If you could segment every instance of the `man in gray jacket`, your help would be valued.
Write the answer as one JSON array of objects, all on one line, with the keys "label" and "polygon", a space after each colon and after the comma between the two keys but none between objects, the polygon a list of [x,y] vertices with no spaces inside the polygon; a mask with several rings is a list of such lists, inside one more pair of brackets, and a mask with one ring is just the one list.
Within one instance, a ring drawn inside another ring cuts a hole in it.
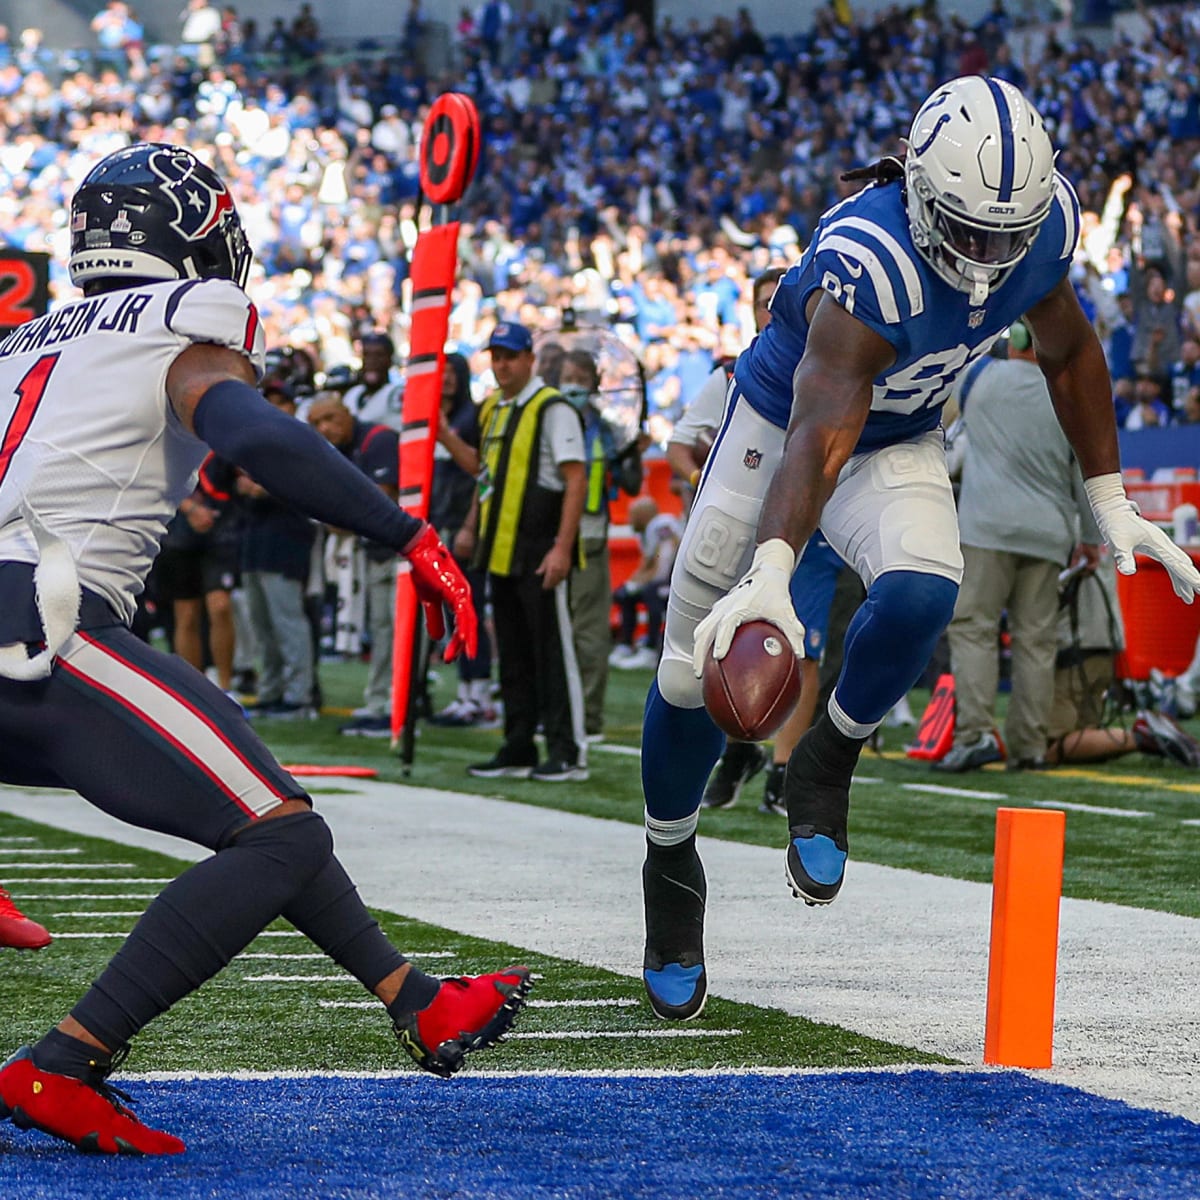
[{"label": "man in gray jacket", "polygon": [[993,711],[999,672],[997,645],[1000,614],[1007,610],[1012,646],[1012,690],[1005,730],[1010,769],[1044,767],[1049,713],[1053,697],[1059,596],[1057,579],[1078,542],[1091,565],[1097,562],[1099,538],[1069,444],[1058,423],[1027,327],[1020,321],[1010,328],[1008,359],[988,359],[964,377],[959,396],[966,442],[958,507],[965,572],[948,633],[957,702],[954,746],[934,769],[955,772],[971,770],[1006,757],[993,730]]}]

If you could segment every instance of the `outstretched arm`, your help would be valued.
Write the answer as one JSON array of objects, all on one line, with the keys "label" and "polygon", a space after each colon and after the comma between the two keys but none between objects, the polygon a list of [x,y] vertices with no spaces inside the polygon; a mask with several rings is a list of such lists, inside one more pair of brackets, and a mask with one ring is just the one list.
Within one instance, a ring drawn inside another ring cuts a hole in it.
[{"label": "outstretched arm", "polygon": [[455,612],[456,632],[446,652],[449,657],[462,648],[473,657],[476,643],[476,619],[467,582],[431,526],[405,513],[370,480],[315,431],[267,403],[252,385],[253,371],[240,353],[210,344],[194,344],[176,358],[167,376],[167,396],[181,422],[217,452],[245,471],[276,498],[323,523],[347,529],[394,548],[408,557],[432,638],[444,634],[441,606],[444,601]]}]

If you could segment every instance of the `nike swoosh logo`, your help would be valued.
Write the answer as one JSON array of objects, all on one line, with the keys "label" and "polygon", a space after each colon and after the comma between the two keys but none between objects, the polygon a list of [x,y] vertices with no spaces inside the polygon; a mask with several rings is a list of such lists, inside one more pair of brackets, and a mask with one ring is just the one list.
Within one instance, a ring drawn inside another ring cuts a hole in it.
[{"label": "nike swoosh logo", "polygon": [[838,257],[844,268],[851,277],[856,279],[862,275],[863,271],[863,266],[848,259],[843,254],[838,253]]}]

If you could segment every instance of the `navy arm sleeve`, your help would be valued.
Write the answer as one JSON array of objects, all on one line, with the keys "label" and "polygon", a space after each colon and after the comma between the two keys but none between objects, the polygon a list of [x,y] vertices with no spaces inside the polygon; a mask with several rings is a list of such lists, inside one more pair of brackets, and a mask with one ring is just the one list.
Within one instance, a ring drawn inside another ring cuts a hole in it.
[{"label": "navy arm sleeve", "polygon": [[211,386],[200,399],[194,413],[194,430],[213,450],[243,469],[273,496],[313,518],[403,551],[422,531],[424,523],[404,512],[353,464],[310,427],[270,405],[252,386],[233,379]]}]

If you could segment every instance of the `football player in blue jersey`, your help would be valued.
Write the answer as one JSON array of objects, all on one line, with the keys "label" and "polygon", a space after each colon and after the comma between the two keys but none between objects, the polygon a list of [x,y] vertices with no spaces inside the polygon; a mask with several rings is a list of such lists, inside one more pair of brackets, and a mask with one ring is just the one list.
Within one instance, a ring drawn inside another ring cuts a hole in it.
[{"label": "football player in blue jersey", "polygon": [[893,704],[915,684],[954,609],[962,566],[954,502],[946,468],[939,414],[956,378],[1019,316],[1030,326],[1058,417],[1080,463],[1099,526],[1122,573],[1135,570],[1135,551],[1162,561],[1179,596],[1190,602],[1200,580],[1192,561],[1125,498],[1110,385],[1103,352],[1066,276],[1079,235],[1079,208],[1070,184],[1054,170],[1055,155],[1040,117],[1019,89],[1001,80],[976,76],[956,79],[936,88],[916,113],[903,160],[891,157],[853,175],[873,182],[826,212],[804,257],[782,278],[772,300],[772,321],[737,361],[732,393],[704,473],[673,573],[662,659],[645,708],[642,767],[646,819],[644,983],[658,1016],[684,1020],[700,1013],[707,993],[703,940],[706,883],[695,842],[702,788],[725,740],[703,708],[699,678],[706,656],[724,657],[736,629],[746,621],[770,620],[802,655],[805,636],[787,593],[798,552],[816,529],[861,576],[869,594],[847,630],[843,670],[829,704],[789,758],[785,786],[789,831],[785,874],[794,894],[812,904],[828,904],[839,894],[845,868],[850,781],[862,747]]}]

